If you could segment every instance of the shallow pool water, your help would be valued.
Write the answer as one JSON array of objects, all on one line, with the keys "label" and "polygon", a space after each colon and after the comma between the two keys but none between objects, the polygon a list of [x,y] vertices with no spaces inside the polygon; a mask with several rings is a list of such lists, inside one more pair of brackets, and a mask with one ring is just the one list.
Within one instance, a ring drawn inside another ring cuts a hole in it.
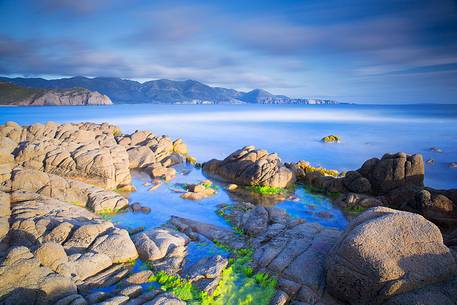
[{"label": "shallow pool water", "polygon": [[[238,197],[225,189],[225,183],[210,178],[217,189],[216,195],[197,201],[180,198],[181,193],[174,190],[180,190],[178,186],[182,183],[187,184],[197,183],[204,179],[208,179],[201,170],[188,165],[177,166],[177,177],[170,182],[163,182],[159,188],[153,191],[147,191],[151,186],[144,184],[152,181],[149,175],[143,172],[133,172],[133,181],[136,191],[128,194],[130,203],[136,202],[151,209],[150,213],[134,212],[127,210],[110,218],[115,224],[128,230],[134,230],[141,227],[146,230],[166,223],[173,215],[229,228],[226,221],[216,213],[217,206],[221,204],[233,203]],[[347,223],[346,218],[340,209],[334,206],[328,198],[322,195],[311,193],[302,186],[298,185],[284,200],[278,201],[265,196],[265,205],[273,205],[285,210],[292,216],[305,219],[312,222],[317,222],[325,226],[341,229],[345,227]],[[243,196],[244,201],[259,201],[258,195],[251,192],[253,196],[252,200],[247,196]]]}]

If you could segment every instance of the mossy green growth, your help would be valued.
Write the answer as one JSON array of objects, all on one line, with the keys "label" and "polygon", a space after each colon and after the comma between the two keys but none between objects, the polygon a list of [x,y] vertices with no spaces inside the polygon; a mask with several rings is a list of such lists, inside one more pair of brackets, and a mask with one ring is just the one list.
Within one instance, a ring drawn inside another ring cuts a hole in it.
[{"label": "mossy green growth", "polygon": [[254,274],[252,267],[248,265],[252,260],[253,251],[249,249],[240,249],[235,251],[236,258],[231,260],[231,264],[228,268],[224,269],[221,275],[221,279],[217,287],[211,296],[204,294],[202,300],[202,305],[236,305],[240,304],[247,305],[268,305],[276,292],[277,280],[264,273],[258,273]]},{"label": "mossy green growth", "polygon": [[345,211],[349,213],[358,214],[363,212],[368,209],[365,207],[357,206],[353,206],[355,207],[349,207],[344,209]]},{"label": "mossy green growth", "polygon": [[115,136],[122,136],[122,132],[119,128],[115,128],[112,133],[114,137]]},{"label": "mossy green growth", "polygon": [[341,138],[339,136],[335,135],[329,135],[324,137],[320,140],[323,142],[328,143],[336,143],[340,142]]},{"label": "mossy green growth", "polygon": [[80,201],[71,201],[70,203],[74,205],[80,206],[81,207],[85,207],[86,205]]},{"label": "mossy green growth", "polygon": [[315,167],[310,165],[309,162],[304,161],[300,161],[296,164],[298,168],[302,169],[305,173],[318,172],[326,176],[331,176],[336,177],[341,176],[340,173],[336,170],[328,169],[321,167]]},{"label": "mossy green growth", "polygon": [[205,188],[212,189],[217,191],[220,188],[216,185],[212,184],[212,182],[208,180],[203,183],[202,184]]},{"label": "mossy green growth", "polygon": [[96,214],[100,216],[103,220],[107,221],[111,221],[112,218],[122,210],[120,209],[101,209],[103,210],[96,211]]},{"label": "mossy green growth", "polygon": [[252,186],[246,187],[250,190],[258,193],[264,195],[273,195],[282,194],[286,192],[287,192],[286,189],[278,187],[264,186],[256,185],[258,186]]},{"label": "mossy green growth", "polygon": [[148,280],[151,282],[156,282],[161,285],[161,289],[170,293],[192,305],[268,305],[270,301],[276,292],[277,280],[264,273],[258,273],[254,274],[252,267],[248,265],[252,260],[253,251],[249,249],[232,250],[235,258],[230,259],[230,266],[223,270],[221,274],[221,280],[212,295],[202,291],[194,286],[187,280],[175,275],[170,275],[163,271],[159,271]]},{"label": "mossy green growth", "polygon": [[194,301],[202,299],[202,293],[199,289],[195,287],[188,281],[176,275],[170,275],[163,271],[159,271],[149,278],[149,282],[156,282],[161,285],[161,289],[165,291],[170,292],[178,298],[184,301]]}]

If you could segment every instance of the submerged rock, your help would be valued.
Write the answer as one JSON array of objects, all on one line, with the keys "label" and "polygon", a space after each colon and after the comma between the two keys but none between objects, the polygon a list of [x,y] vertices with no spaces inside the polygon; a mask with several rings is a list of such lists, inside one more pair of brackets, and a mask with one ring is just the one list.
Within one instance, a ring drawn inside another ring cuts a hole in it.
[{"label": "submerged rock", "polygon": [[212,182],[208,180],[204,180],[197,184],[191,184],[185,185],[187,192],[181,195],[181,198],[185,199],[196,200],[200,200],[211,196],[215,194],[216,192],[212,185]]},{"label": "submerged rock", "polygon": [[280,160],[276,153],[270,154],[265,150],[256,149],[252,146],[246,146],[230,155],[222,161],[213,159],[203,164],[203,170],[207,173],[215,176],[227,181],[241,185],[254,186],[266,186],[284,188],[295,182],[295,176],[292,171],[285,167]]},{"label": "submerged rock", "polygon": [[429,165],[433,165],[435,162],[435,160],[433,159],[429,159],[425,162]]}]

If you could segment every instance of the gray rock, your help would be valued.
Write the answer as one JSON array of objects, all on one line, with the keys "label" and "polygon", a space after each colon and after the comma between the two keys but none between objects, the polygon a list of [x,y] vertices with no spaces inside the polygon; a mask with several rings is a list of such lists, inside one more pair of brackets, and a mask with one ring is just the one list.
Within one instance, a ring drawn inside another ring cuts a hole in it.
[{"label": "gray rock", "polygon": [[[91,250],[98,253],[102,253],[106,255],[111,259],[113,263],[119,263],[128,262],[134,260],[138,258],[138,253],[136,249],[134,244],[130,238],[128,233],[126,230],[115,228],[111,228],[103,235],[98,237],[90,247]],[[119,251],[120,248],[123,251]]]},{"label": "gray rock", "polygon": [[125,147],[116,143],[113,134],[118,128],[112,125],[104,124],[80,123],[82,124],[35,124],[30,126],[18,127],[0,126],[0,136],[6,137],[16,143],[22,142],[14,151],[14,162],[25,167],[80,180],[106,188],[113,189],[119,187],[130,186],[131,180],[129,169],[129,160]]},{"label": "gray rock", "polygon": [[361,175],[361,174],[355,171],[349,171],[343,179],[343,183],[347,189],[351,192],[358,193],[370,193],[371,191],[371,184],[369,180]]},{"label": "gray rock", "polygon": [[251,146],[247,146],[233,153],[222,161],[213,159],[207,162],[203,165],[203,170],[207,173],[211,175],[217,176],[227,181],[241,185],[259,185],[284,188],[295,182],[295,177],[294,173],[283,165],[276,154],[270,154],[264,150],[258,150]]},{"label": "gray rock", "polygon": [[15,247],[9,249],[5,258],[0,265],[0,298],[4,304],[43,304],[52,303],[68,295],[77,294],[76,287],[71,280],[63,276],[54,273],[51,269],[41,266],[40,263],[26,247]]},{"label": "gray rock", "polygon": [[96,304],[99,305],[123,305],[127,303],[129,299],[129,297],[125,296],[117,296],[110,298],[102,302]]},{"label": "gray rock", "polygon": [[424,173],[424,162],[421,155],[408,155],[404,153],[399,153],[395,154],[386,154],[380,159],[371,159],[365,162],[358,171],[363,176],[369,180],[374,191],[379,194],[386,193],[401,186],[410,185],[421,187],[423,187]]},{"label": "gray rock", "polygon": [[18,190],[31,192],[40,194],[73,204],[87,207],[95,212],[117,211],[128,206],[128,200],[122,196],[115,192],[102,189],[98,187],[68,178],[63,178],[55,175],[32,169],[27,169],[18,167],[11,171],[11,190],[14,191]]},{"label": "gray rock", "polygon": [[135,285],[142,284],[148,282],[149,278],[153,275],[153,272],[149,270],[143,270],[145,271],[140,271],[133,274],[126,278],[125,283],[127,285]]},{"label": "gray rock", "polygon": [[270,302],[270,305],[284,305],[289,301],[289,297],[288,294],[283,291],[279,290],[275,293],[275,294]]},{"label": "gray rock", "polygon": [[378,207],[366,211],[353,220],[332,251],[327,260],[327,287],[332,295],[352,304],[378,304],[395,295],[423,287],[449,278],[457,273],[457,264],[449,249],[444,245],[440,231],[436,226],[419,215],[411,213],[398,211],[386,208]]},{"label": "gray rock", "polygon": [[81,295],[77,294],[73,294],[68,296],[67,296],[57,301],[54,305],[86,305],[87,303],[86,301]]},{"label": "gray rock", "polygon": [[170,294],[165,293],[156,297],[151,301],[143,304],[147,305],[186,305],[186,302],[183,301],[178,299]]},{"label": "gray rock", "polygon": [[228,264],[228,260],[219,255],[212,256],[203,258],[196,263],[192,265],[189,269],[183,272],[183,276],[187,278],[193,282],[198,281],[202,279],[211,279],[218,278],[223,270]]},{"label": "gray rock", "polygon": [[133,286],[128,286],[124,288],[122,288],[119,292],[120,295],[128,296],[130,298],[134,298],[138,296],[142,293],[143,289],[141,285],[131,285]]},{"label": "gray rock", "polygon": [[130,299],[126,304],[127,305],[140,305],[144,304],[149,301],[152,301],[157,295],[161,293],[161,291],[159,290],[152,290],[142,294],[138,297],[134,299]]},{"label": "gray rock", "polygon": [[188,244],[189,240],[184,234],[177,232],[171,230],[166,228],[157,228],[152,230],[136,234],[133,238],[133,240],[140,256],[143,260],[152,261],[158,260],[164,258],[168,254],[175,249],[180,248],[184,248]]}]

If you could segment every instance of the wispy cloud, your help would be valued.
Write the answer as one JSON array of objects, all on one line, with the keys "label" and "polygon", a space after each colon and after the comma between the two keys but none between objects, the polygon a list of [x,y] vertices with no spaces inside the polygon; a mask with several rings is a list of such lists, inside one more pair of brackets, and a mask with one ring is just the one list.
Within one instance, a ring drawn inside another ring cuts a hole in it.
[{"label": "wispy cloud", "polygon": [[[335,0],[298,2],[294,1],[272,2],[257,1],[241,2],[236,0],[229,3],[207,2],[158,1],[82,0],[78,1],[56,0],[4,0],[0,5],[0,20],[5,26],[0,32],[0,74],[114,76],[139,79],[170,78],[177,79],[194,79],[215,85],[246,89],[262,87],[274,92],[296,96],[343,96],[358,102],[371,94],[373,101],[386,100],[386,90],[380,90],[379,77],[389,85],[391,93],[409,100],[424,94],[418,86],[433,74],[440,73],[439,79],[429,80],[436,86],[429,91],[455,94],[449,85],[457,60],[457,8],[455,1],[445,0],[431,2],[426,0],[344,1]],[[11,16],[3,12],[13,12]]]}]

